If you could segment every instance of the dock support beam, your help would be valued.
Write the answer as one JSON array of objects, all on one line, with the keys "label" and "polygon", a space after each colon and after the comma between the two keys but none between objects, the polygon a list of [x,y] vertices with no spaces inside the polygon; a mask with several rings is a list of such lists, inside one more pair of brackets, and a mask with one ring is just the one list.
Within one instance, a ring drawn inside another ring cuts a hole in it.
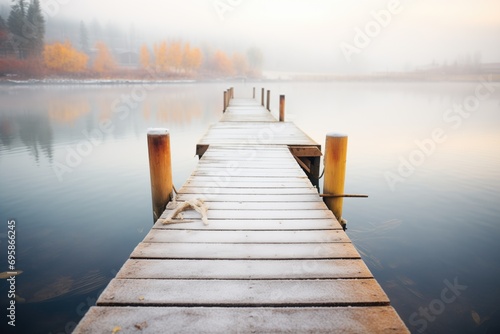
[{"label": "dock support beam", "polygon": [[266,89],[262,88],[261,93],[261,105],[264,106],[264,100],[265,90]]},{"label": "dock support beam", "polygon": [[223,98],[223,112],[225,112],[227,108],[228,94],[228,92],[226,91],[224,91]]},{"label": "dock support beam", "polygon": [[285,120],[285,95],[280,95],[280,99],[279,116],[279,120],[280,122],[284,122]]},{"label": "dock support beam", "polygon": [[257,88],[253,87],[253,99],[257,98],[256,97],[256,89]]},{"label": "dock support beam", "polygon": [[[323,193],[331,195],[340,195],[344,193],[346,166],[348,136],[334,133],[329,133],[326,137],[324,164],[324,182]],[[344,225],[342,218],[343,201],[343,197],[324,197],[324,201],[327,206],[333,213],[339,222]]]},{"label": "dock support beam", "polygon": [[269,112],[270,110],[270,97],[271,93],[270,90],[267,90],[267,104],[266,102],[267,106],[266,107]]},{"label": "dock support beam", "polygon": [[148,129],[147,135],[149,159],[151,183],[153,214],[154,223],[161,216],[167,205],[170,200],[173,186],[172,179],[171,159],[170,140],[170,135],[168,129]]}]

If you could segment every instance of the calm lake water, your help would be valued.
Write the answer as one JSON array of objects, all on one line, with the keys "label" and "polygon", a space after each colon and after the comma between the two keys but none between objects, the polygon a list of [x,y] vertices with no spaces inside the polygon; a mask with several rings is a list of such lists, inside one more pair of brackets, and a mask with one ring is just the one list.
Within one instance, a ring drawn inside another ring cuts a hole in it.
[{"label": "calm lake water", "polygon": [[[319,143],[323,144],[325,133],[333,131],[349,134],[348,168],[345,192],[370,194],[369,199],[345,199],[344,215],[348,222],[347,232],[407,325],[414,333],[500,333],[500,327],[500,181],[500,84],[484,87],[479,83],[273,83],[264,85],[273,92],[272,109],[276,115],[279,94],[287,95],[287,120],[293,121]],[[254,85],[260,90],[261,84],[222,83],[198,84],[161,84],[142,96],[136,86],[120,85],[0,86],[0,272],[7,270],[7,222],[13,218],[16,223],[17,268],[25,271],[16,278],[16,328],[19,333],[69,333],[152,226],[146,134],[147,127],[168,127],[171,132],[174,183],[179,189],[196,166],[195,145],[210,124],[221,116],[222,90],[235,86],[236,97],[250,97]],[[0,280],[1,333],[14,332],[6,323],[8,282]]]}]

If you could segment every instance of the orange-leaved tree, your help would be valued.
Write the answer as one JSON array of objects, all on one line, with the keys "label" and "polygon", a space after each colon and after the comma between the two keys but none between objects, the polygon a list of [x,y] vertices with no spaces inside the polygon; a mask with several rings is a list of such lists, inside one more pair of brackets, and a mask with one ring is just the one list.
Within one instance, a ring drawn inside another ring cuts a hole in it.
[{"label": "orange-leaved tree", "polygon": [[151,65],[150,53],[147,46],[145,45],[143,45],[140,50],[140,63],[142,67],[142,68],[146,69],[150,67]]},{"label": "orange-leaved tree", "polygon": [[231,61],[226,54],[222,51],[219,50],[215,52],[213,60],[214,68],[215,72],[224,75],[228,76],[233,74],[233,66]]},{"label": "orange-leaved tree", "polygon": [[198,48],[191,48],[190,44],[186,43],[184,47],[183,54],[183,68],[187,71],[197,71],[200,67],[202,63],[202,54],[200,49]]},{"label": "orange-leaved tree", "polygon": [[93,70],[98,73],[103,74],[108,73],[116,69],[117,65],[111,53],[105,43],[101,42],[96,43],[97,54],[93,64]]},{"label": "orange-leaved tree", "polygon": [[85,71],[87,67],[88,57],[87,55],[73,48],[70,42],[61,43],[57,41],[56,43],[45,45],[44,50],[44,66],[51,71],[58,73],[80,73]]},{"label": "orange-leaved tree", "polygon": [[155,58],[155,62],[156,70],[160,72],[166,72],[168,68],[167,59],[167,43],[164,41],[162,41],[159,46],[155,44],[154,48]]},{"label": "orange-leaved tree", "polygon": [[178,70],[181,68],[183,61],[182,56],[183,58],[182,47],[180,42],[171,42],[168,48],[167,55],[167,63],[168,67],[174,70]]}]

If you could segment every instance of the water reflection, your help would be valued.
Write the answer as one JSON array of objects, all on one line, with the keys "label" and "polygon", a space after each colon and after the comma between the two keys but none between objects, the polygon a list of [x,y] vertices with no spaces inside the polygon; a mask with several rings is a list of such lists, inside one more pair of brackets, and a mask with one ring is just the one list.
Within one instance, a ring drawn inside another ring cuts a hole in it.
[{"label": "water reflection", "polygon": [[[164,85],[148,92],[144,99],[133,101],[126,117],[115,111],[116,101],[124,101],[133,93],[135,86],[0,87],[0,219],[14,218],[19,221],[19,268],[25,272],[18,276],[20,319],[34,319],[31,323],[23,322],[25,332],[63,332],[79,319],[104,286],[116,273],[132,250],[150,228],[152,220],[145,134],[148,127],[168,127],[172,134],[174,182],[179,188],[191,173],[197,161],[194,155],[196,143],[211,122],[217,121],[221,114],[222,91],[230,84],[185,84],[181,85]],[[454,103],[461,103],[474,88],[475,84],[313,83],[275,83],[266,85],[274,95],[287,94],[287,119],[293,120],[322,145],[325,133],[332,131],[347,132],[349,137],[347,192],[370,194],[370,199],[345,199],[344,214],[349,223],[347,232],[407,325],[415,332],[420,327],[410,323],[410,316],[440,296],[445,281],[456,278],[469,288],[427,327],[426,333],[446,331],[480,333],[498,329],[500,267],[495,257],[499,252],[500,153],[499,114],[500,89],[456,131],[449,132],[449,139],[392,192],[383,174],[398,167],[399,156],[407,156],[415,147],[415,140],[426,138],[432,129],[443,124],[442,113]],[[75,149],[108,120],[113,127],[82,161],[60,183],[53,170],[55,162],[64,163],[69,149]],[[235,85],[236,95],[251,94],[253,85]],[[0,230],[0,246],[5,246],[5,230]],[[278,98],[272,100],[271,108],[276,114]],[[5,268],[5,259],[0,257],[0,267]],[[0,294],[7,295],[3,284]]]},{"label": "water reflection", "polygon": [[[160,87],[148,93],[146,97],[134,102],[130,100],[134,85],[121,88],[100,87],[76,88],[46,87],[41,89],[33,88],[28,90],[12,88],[3,92],[0,114],[0,149],[9,150],[15,147],[15,143],[18,138],[38,163],[41,153],[52,163],[54,156],[54,130],[57,134],[56,145],[74,142],[85,138],[84,131],[89,133],[98,128],[101,122],[113,122],[113,137],[127,137],[130,128],[143,129],[148,126],[166,126],[170,128],[183,128],[208,118],[213,120],[217,119],[219,108],[210,108],[209,106],[218,104],[217,93],[210,96],[205,92],[174,86]],[[130,109],[125,118],[120,116],[117,101],[126,100]],[[214,86],[213,92],[218,90],[220,86]],[[30,99],[22,99],[25,94]]]}]

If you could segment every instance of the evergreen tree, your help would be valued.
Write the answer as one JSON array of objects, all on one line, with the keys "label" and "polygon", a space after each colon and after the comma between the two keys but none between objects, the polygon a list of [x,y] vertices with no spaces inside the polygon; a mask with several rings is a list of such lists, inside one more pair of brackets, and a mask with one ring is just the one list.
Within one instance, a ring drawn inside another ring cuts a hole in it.
[{"label": "evergreen tree", "polygon": [[24,37],[25,23],[27,9],[26,0],[12,0],[13,2],[11,7],[11,11],[7,21],[8,28],[13,35],[14,42],[12,44],[15,53],[17,53],[20,58],[26,58],[27,38]]},{"label": "evergreen tree", "polygon": [[8,53],[8,49],[7,44],[9,31],[6,23],[2,16],[0,16],[0,55],[4,55]]},{"label": "evergreen tree", "polygon": [[81,51],[88,54],[90,50],[89,45],[89,38],[87,29],[84,22],[82,20],[80,23],[80,45]]},{"label": "evergreen tree", "polygon": [[2,30],[2,31],[6,29],[7,29],[7,25],[5,21],[1,15],[0,16],[0,30]]},{"label": "evergreen tree", "polygon": [[41,8],[39,0],[32,0],[29,6],[26,16],[26,26],[29,26],[29,30],[32,32],[27,36],[28,40],[28,51],[30,55],[36,57],[40,57],[42,54],[44,46],[45,26],[45,20],[42,14]]}]

